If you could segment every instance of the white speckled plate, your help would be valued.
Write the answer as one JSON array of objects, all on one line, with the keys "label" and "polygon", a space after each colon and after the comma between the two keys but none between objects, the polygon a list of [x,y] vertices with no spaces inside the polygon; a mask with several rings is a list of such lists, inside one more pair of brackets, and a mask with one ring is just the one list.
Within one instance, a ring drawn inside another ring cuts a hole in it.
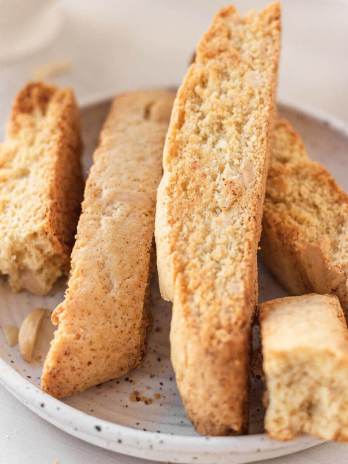
[{"label": "white speckled plate", "polygon": [[[189,463],[197,461],[201,463],[243,463],[285,455],[316,445],[321,442],[308,437],[302,437],[294,441],[282,443],[271,440],[262,432],[260,404],[260,390],[257,382],[253,385],[250,436],[209,438],[198,436],[186,418],[177,391],[169,357],[168,333],[170,318],[170,306],[160,299],[155,280],[152,295],[153,328],[149,339],[147,356],[141,368],[118,380],[101,385],[63,401],[59,401],[41,392],[38,387],[43,355],[47,349],[52,330],[46,320],[45,325],[45,334],[40,341],[37,352],[38,361],[29,365],[21,359],[17,348],[9,348],[5,342],[2,331],[0,331],[0,382],[22,402],[39,415],[64,431],[98,446],[133,456],[162,461]],[[319,118],[283,105],[280,111],[291,120],[302,135],[313,158],[325,163],[344,187],[348,189],[348,132],[328,118]],[[27,313],[35,307],[42,306],[52,309],[63,299],[64,282],[60,283],[50,297],[36,297],[26,293],[12,294],[5,281],[0,281],[1,306],[0,311],[0,325],[13,324],[19,325]],[[87,171],[100,126],[108,107],[108,102],[87,106],[83,111],[84,138],[86,149],[83,165]],[[261,300],[283,295],[284,292],[261,266]]]}]

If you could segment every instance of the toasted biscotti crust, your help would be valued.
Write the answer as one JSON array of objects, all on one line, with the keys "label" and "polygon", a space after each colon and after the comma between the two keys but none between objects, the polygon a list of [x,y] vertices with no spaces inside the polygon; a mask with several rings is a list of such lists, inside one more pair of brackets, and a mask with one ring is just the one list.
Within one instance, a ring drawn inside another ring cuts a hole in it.
[{"label": "toasted biscotti crust", "polygon": [[338,296],[344,309],[348,311],[348,195],[340,189],[328,171],[321,165],[310,160],[300,138],[287,121],[279,120],[276,125],[274,133],[273,156],[268,178],[263,220],[263,229],[261,245],[264,261],[268,267],[287,290],[296,296],[313,291],[321,294],[334,293]]},{"label": "toasted biscotti crust", "polygon": [[267,405],[265,420],[265,427],[272,439],[289,440],[303,433],[311,434],[323,439],[348,441],[348,400],[347,396],[348,368],[348,333],[343,311],[336,296],[311,294],[297,297],[280,298],[263,303],[260,310],[261,338],[263,355],[263,367],[267,389],[266,401]]},{"label": "toasted biscotti crust", "polygon": [[195,61],[190,67],[176,98],[164,151],[164,174],[159,188],[156,216],[156,239],[159,275],[162,297],[173,301],[173,316],[171,328],[171,355],[181,396],[188,415],[199,432],[208,435],[220,435],[242,432],[246,425],[250,326],[256,300],[257,270],[256,257],[268,163],[279,52],[280,12],[278,4],[273,4],[260,13],[252,13],[242,19],[233,7],[224,8],[216,15],[210,28],[198,45]]},{"label": "toasted biscotti crust", "polygon": [[80,161],[81,147],[79,112],[72,91],[41,83],[31,83],[22,89],[16,97],[9,122],[5,141],[0,147],[0,227],[2,242],[0,249],[0,272],[8,276],[10,284],[13,290],[25,289],[37,294],[47,294],[58,277],[67,272],[69,268],[69,260],[82,198],[83,185]]},{"label": "toasted biscotti crust", "polygon": [[145,308],[154,225],[156,191],[162,172],[161,163],[163,145],[174,97],[170,91],[145,91],[121,95],[115,99],[101,133],[99,145],[94,155],[94,163],[88,177],[76,241],[72,255],[72,268],[65,299],[54,311],[53,320],[58,326],[45,362],[41,383],[43,389],[54,396],[59,397],[67,396],[102,382],[118,377],[138,365],[143,355],[147,320]]}]

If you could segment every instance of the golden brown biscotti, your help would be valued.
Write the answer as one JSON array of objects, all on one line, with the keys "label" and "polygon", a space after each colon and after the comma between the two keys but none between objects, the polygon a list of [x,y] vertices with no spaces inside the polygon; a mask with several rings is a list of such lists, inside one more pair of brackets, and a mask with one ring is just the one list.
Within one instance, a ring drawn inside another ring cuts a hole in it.
[{"label": "golden brown biscotti", "polygon": [[334,293],[338,296],[344,309],[348,311],[348,195],[339,188],[333,178],[323,166],[309,159],[302,141],[287,121],[279,120],[275,128],[272,160],[268,178],[263,220],[263,229],[261,245],[264,261],[268,267],[289,292],[296,295],[312,292],[323,294]]},{"label": "golden brown biscotti", "polygon": [[122,375],[139,364],[143,355],[147,320],[145,304],[149,276],[150,256],[153,238],[156,190],[161,177],[162,151],[174,96],[170,91],[145,91],[125,94],[116,98],[102,130],[98,147],[94,155],[94,163],[88,177],[76,241],[72,255],[72,268],[65,299],[53,312],[53,322],[58,325],[44,367],[41,383],[44,390],[56,397],[63,397]]},{"label": "golden brown biscotti", "polygon": [[159,188],[156,218],[156,239],[159,275],[162,296],[173,301],[173,316],[171,328],[171,355],[181,396],[188,415],[199,432],[210,435],[220,435],[243,432],[246,425],[250,327],[256,299],[257,273],[256,253],[260,234],[262,210],[269,158],[280,41],[280,4],[274,3],[260,13],[251,13],[243,19],[232,6],[222,10],[216,15],[210,28],[198,44],[195,61],[190,67],[176,97],[164,151],[164,174]]},{"label": "golden brown biscotti", "polygon": [[282,298],[262,303],[260,311],[261,337],[263,354],[263,366],[267,389],[266,399],[267,405],[265,420],[265,428],[272,438],[283,440],[289,440],[300,434],[305,433],[317,436],[323,439],[348,441],[348,332],[343,312],[337,296],[310,294],[297,297]]},{"label": "golden brown biscotti", "polygon": [[57,278],[69,270],[70,253],[73,244],[83,191],[83,185],[80,161],[81,147],[79,111],[72,91],[41,83],[30,83],[21,90],[15,99],[4,143],[0,147],[0,231],[2,243],[0,249],[0,272],[8,276],[9,282],[13,290],[25,289],[36,294],[47,294]]}]

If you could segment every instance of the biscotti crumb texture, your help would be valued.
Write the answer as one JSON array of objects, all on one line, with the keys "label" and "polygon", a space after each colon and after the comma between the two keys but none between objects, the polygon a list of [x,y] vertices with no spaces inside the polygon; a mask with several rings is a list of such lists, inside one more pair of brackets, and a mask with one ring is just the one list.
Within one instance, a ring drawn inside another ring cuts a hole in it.
[{"label": "biscotti crumb texture", "polygon": [[242,432],[246,425],[250,324],[255,305],[257,278],[256,257],[269,155],[269,146],[273,120],[274,95],[276,86],[280,35],[280,12],[278,4],[273,4],[260,13],[252,13],[242,19],[232,6],[222,10],[216,15],[210,28],[198,45],[195,62],[190,66],[176,99],[164,151],[164,174],[159,188],[156,218],[156,239],[159,275],[162,297],[173,301],[173,316],[171,328],[171,354],[179,390],[187,412],[197,430],[203,434],[218,435]]},{"label": "biscotti crumb texture", "polygon": [[125,94],[116,98],[102,130],[98,147],[94,155],[94,163],[88,177],[76,241],[72,255],[72,268],[65,300],[54,310],[53,321],[58,325],[44,367],[41,383],[44,390],[56,397],[67,396],[102,382],[118,377],[138,365],[143,355],[147,323],[146,302],[154,225],[156,191],[162,172],[162,151],[174,97],[170,91],[145,91]]},{"label": "biscotti crumb texture", "polygon": [[344,309],[348,310],[348,195],[340,189],[328,171],[320,164],[310,160],[301,139],[288,122],[280,119],[275,126],[271,168],[268,178],[263,220],[263,229],[261,245],[264,260],[267,266],[289,292],[298,295],[314,291],[321,294],[334,293],[338,296]]},{"label": "biscotti crumb texture", "polygon": [[69,260],[79,213],[83,186],[80,161],[81,147],[79,112],[72,91],[40,83],[31,83],[21,90],[15,99],[4,143],[0,147],[0,229],[2,241],[0,249],[0,272],[8,276],[10,284],[13,290],[25,289],[37,294],[46,294],[58,278],[69,270]]},{"label": "biscotti crumb texture", "polygon": [[348,332],[343,312],[337,296],[310,294],[297,297],[291,297],[272,300],[261,305],[260,314],[261,336],[263,355],[263,366],[267,390],[267,406],[265,420],[265,428],[271,437],[282,440],[289,440],[304,432],[324,439],[348,441],[348,396],[347,392],[348,374]]}]

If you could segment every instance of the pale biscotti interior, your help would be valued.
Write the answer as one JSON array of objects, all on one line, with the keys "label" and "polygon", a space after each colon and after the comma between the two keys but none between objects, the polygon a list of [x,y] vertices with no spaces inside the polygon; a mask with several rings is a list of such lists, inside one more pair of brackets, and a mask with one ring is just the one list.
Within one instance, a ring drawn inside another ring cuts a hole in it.
[{"label": "pale biscotti interior", "polygon": [[292,439],[300,434],[305,433],[332,440],[348,441],[348,332],[343,312],[336,296],[310,294],[298,297],[290,297],[273,300],[261,305],[260,316],[263,356],[263,365],[267,389],[267,407],[265,421],[265,427],[271,437],[282,440]]},{"label": "pale biscotti interior", "polygon": [[300,138],[287,121],[278,121],[275,129],[272,156],[272,162],[268,178],[263,221],[263,233],[261,246],[266,264],[284,286],[293,294],[301,294],[313,291],[320,293],[336,293],[344,308],[348,309],[348,195],[338,187],[330,173],[321,165],[310,160]]},{"label": "pale biscotti interior", "polygon": [[13,290],[25,289],[37,294],[47,294],[57,278],[68,271],[70,254],[79,213],[83,187],[80,162],[81,147],[79,113],[72,91],[40,83],[32,83],[23,88],[17,96],[13,106],[5,141],[0,147],[0,232],[1,236],[0,259],[0,272],[8,276],[9,282]]},{"label": "pale biscotti interior", "polygon": [[94,155],[94,163],[88,177],[76,241],[72,255],[72,267],[65,299],[54,311],[53,320],[58,325],[44,367],[41,383],[44,390],[56,397],[66,396],[119,376],[138,365],[143,355],[147,323],[146,302],[154,224],[156,190],[161,177],[162,170],[161,166],[163,145],[174,97],[170,91],[146,91],[125,94],[116,98],[102,130],[98,147]]},{"label": "pale biscotti interior", "polygon": [[190,67],[178,92],[164,149],[164,175],[159,188],[156,218],[156,240],[161,293],[164,298],[173,300],[173,317],[171,329],[171,351],[178,387],[187,412],[198,431],[204,434],[221,435],[244,431],[246,422],[250,324],[255,304],[257,279],[256,258],[269,156],[269,146],[273,120],[274,95],[277,78],[280,26],[279,4],[273,4],[260,13],[252,13],[242,19],[232,6],[222,10],[216,15],[210,28],[198,45],[195,61]]}]

